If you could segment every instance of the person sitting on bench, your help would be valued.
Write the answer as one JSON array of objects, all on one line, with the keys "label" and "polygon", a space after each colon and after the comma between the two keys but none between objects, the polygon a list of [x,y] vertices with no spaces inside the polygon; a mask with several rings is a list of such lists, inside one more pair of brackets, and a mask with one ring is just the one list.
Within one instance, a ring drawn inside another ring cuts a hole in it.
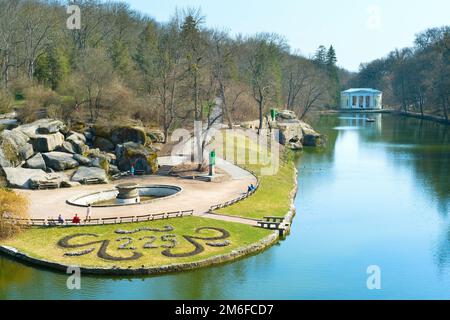
[{"label": "person sitting on bench", "polygon": [[61,226],[62,225],[66,222],[65,221],[61,214],[59,214],[58,218],[58,222]]},{"label": "person sitting on bench", "polygon": [[76,213],[72,220],[72,223],[75,224],[80,224],[81,222],[81,221],[77,214]]}]

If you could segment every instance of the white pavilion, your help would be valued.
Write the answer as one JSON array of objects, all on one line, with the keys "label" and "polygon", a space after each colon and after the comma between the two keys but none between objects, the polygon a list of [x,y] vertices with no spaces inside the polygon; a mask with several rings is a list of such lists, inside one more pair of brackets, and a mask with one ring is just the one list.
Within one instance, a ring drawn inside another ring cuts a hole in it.
[{"label": "white pavilion", "polygon": [[354,88],[341,92],[341,109],[356,109],[360,110],[362,109],[373,110],[382,109],[382,92],[378,90],[369,88]]}]

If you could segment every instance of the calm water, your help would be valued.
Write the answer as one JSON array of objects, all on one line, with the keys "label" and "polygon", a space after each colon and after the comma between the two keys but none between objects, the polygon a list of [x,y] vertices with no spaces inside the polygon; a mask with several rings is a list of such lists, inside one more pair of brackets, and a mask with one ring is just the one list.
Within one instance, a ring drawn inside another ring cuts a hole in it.
[{"label": "calm water", "polygon": [[[298,159],[300,189],[296,203],[298,210],[291,235],[286,241],[262,254],[229,265],[169,276],[137,279],[82,277],[82,291],[67,291],[65,275],[32,268],[0,257],[0,299],[94,299],[295,299],[406,299],[419,298],[450,299],[450,129],[436,123],[378,115],[376,124],[368,124],[359,116],[345,116],[324,116],[314,122],[315,127],[328,135],[328,147],[321,151],[306,150]],[[379,265],[382,271],[382,291],[369,291],[366,287],[366,270],[369,265]]]}]

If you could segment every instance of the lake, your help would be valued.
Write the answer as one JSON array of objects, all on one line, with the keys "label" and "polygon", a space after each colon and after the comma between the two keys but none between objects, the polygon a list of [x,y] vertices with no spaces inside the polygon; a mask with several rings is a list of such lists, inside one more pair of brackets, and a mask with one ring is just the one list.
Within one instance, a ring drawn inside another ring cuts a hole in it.
[{"label": "lake", "polygon": [[[0,299],[450,299],[450,128],[443,125],[421,120],[387,115],[369,115],[377,121],[366,124],[365,115],[324,115],[312,121],[313,126],[328,137],[327,147],[320,150],[308,149],[297,156],[299,190],[296,202],[297,212],[290,237],[261,254],[226,265],[166,276],[138,278],[82,277],[81,291],[69,291],[66,286],[66,275],[27,266],[0,256]],[[381,290],[367,290],[367,268],[374,265],[381,269]]]}]

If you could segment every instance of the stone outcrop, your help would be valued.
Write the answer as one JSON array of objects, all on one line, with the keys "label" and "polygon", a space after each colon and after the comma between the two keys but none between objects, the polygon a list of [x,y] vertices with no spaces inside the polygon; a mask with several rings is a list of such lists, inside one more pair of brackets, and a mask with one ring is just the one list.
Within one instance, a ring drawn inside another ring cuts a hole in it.
[{"label": "stone outcrop", "polygon": [[0,165],[3,167],[15,167],[20,165],[24,161],[28,159],[34,155],[33,146],[29,142],[29,137],[19,130],[15,129],[11,130],[4,130],[0,135]]},{"label": "stone outcrop", "polygon": [[132,142],[140,144],[145,145],[147,141],[147,136],[145,131],[143,127],[129,126],[125,126],[121,127],[114,128],[111,132],[111,140],[115,145],[124,144],[122,143]]},{"label": "stone outcrop", "polygon": [[29,124],[23,125],[19,127],[21,131],[31,138],[33,138],[39,134],[43,135],[52,134],[65,131],[66,127],[62,121],[50,119],[41,119]]},{"label": "stone outcrop", "polygon": [[96,137],[94,140],[93,145],[94,147],[99,149],[102,151],[110,152],[115,150],[115,145],[109,140],[105,138],[100,137]]},{"label": "stone outcrop", "polygon": [[145,146],[144,145],[132,142],[128,142],[118,146],[116,152],[117,160],[117,164],[118,168],[122,171],[129,171],[133,165],[136,170],[141,170],[148,174],[156,173],[158,169],[157,157],[157,153],[153,148]]},{"label": "stone outcrop", "polygon": [[75,153],[80,154],[84,154],[89,149],[87,145],[86,144],[87,140],[85,136],[81,134],[76,133],[72,133],[66,140],[66,142],[70,143],[74,152]]},{"label": "stone outcrop", "polygon": [[59,152],[50,152],[48,153],[44,153],[43,156],[44,159],[47,167],[52,169],[56,171],[62,171],[75,168],[79,166],[79,163],[74,159],[73,155],[67,153]]},{"label": "stone outcrop", "polygon": [[297,118],[296,113],[290,110],[284,110],[279,112],[278,112],[276,117],[277,121],[282,122],[285,120],[296,120]]},{"label": "stone outcrop", "polygon": [[27,160],[26,165],[27,168],[34,169],[40,169],[45,171],[47,169],[45,161],[41,153],[37,153],[36,155],[31,158]]},{"label": "stone outcrop", "polygon": [[323,136],[318,133],[308,124],[300,120],[298,120],[294,112],[289,110],[283,110],[277,114],[275,121],[269,121],[268,123],[270,128],[280,130],[280,143],[293,150],[301,150],[305,146],[315,147],[320,146],[325,142]]},{"label": "stone outcrop", "polygon": [[101,183],[107,183],[108,181],[106,172],[103,169],[95,167],[86,167],[82,166],[84,167],[79,167],[75,174],[73,175],[72,180],[72,181],[81,183],[85,183],[87,181],[85,180],[96,179]]},{"label": "stone outcrop", "polygon": [[56,148],[55,151],[67,153],[72,154],[72,155],[77,154],[73,145],[68,141],[64,141],[62,145]]},{"label": "stone outcrop", "polygon": [[273,126],[280,130],[280,143],[292,149],[297,150],[301,150],[303,147],[302,143],[303,137],[303,133],[302,128],[298,120],[294,120],[289,122],[277,122]]},{"label": "stone outcrop", "polygon": [[81,155],[76,154],[72,157],[82,166],[91,166],[92,159],[85,157]]},{"label": "stone outcrop", "polygon": [[309,146],[313,147],[320,146],[324,144],[324,140],[323,136],[316,132],[309,124],[302,122],[301,121],[301,125],[303,133],[303,145],[305,146]]},{"label": "stone outcrop", "polygon": [[38,177],[32,177],[29,182],[29,188],[32,189],[38,189],[40,185],[44,185],[48,183],[55,183],[58,189],[59,188],[61,187],[63,183],[68,182],[70,181],[69,177],[66,174],[62,173],[49,173],[42,177],[36,176]]},{"label": "stone outcrop", "polygon": [[[60,186],[69,187],[73,184],[67,182],[67,176],[41,176],[42,172],[49,174],[58,174],[64,171],[74,169],[80,166],[90,168],[90,171],[80,170],[76,178],[82,174],[100,175],[101,181],[107,181],[107,174],[117,175],[121,171],[129,171],[133,165],[138,170],[147,174],[156,173],[158,168],[156,148],[151,147],[152,140],[157,143],[164,141],[164,134],[158,130],[150,130],[137,126],[118,126],[110,128],[109,126],[88,128],[85,124],[76,131],[69,131],[62,121],[50,119],[42,119],[32,123],[19,126],[11,130],[4,130],[0,132],[0,168],[12,168],[34,170],[39,171],[21,171],[20,182],[14,181],[10,186],[25,187],[35,187],[43,179],[61,182]],[[27,178],[26,182],[22,181]]]},{"label": "stone outcrop", "polygon": [[30,183],[32,179],[36,180],[37,179],[47,179],[47,173],[42,170],[38,169],[16,168],[3,168],[9,186],[13,188],[26,189],[31,189],[32,187]]},{"label": "stone outcrop", "polygon": [[31,140],[33,147],[36,152],[50,152],[55,150],[56,148],[61,147],[64,142],[64,136],[62,133],[58,132],[57,133],[49,134],[37,134],[32,137]]}]

